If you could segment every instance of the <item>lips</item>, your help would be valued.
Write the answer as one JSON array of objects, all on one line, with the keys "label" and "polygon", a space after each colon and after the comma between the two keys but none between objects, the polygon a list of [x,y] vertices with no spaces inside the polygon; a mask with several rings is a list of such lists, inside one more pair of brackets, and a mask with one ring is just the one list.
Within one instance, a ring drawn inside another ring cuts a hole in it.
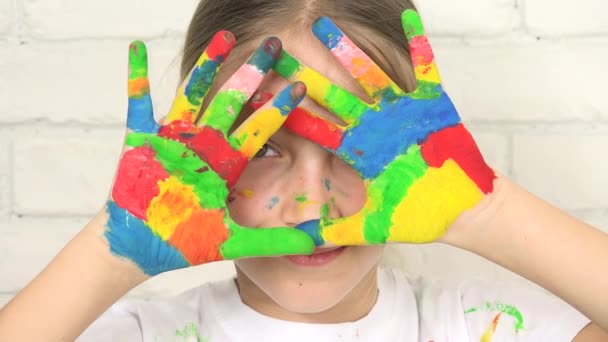
[{"label": "lips", "polygon": [[300,266],[315,267],[323,266],[329,264],[341,255],[342,253],[347,247],[343,246],[341,247],[315,248],[314,252],[310,255],[301,255],[285,256],[284,258],[292,263]]}]

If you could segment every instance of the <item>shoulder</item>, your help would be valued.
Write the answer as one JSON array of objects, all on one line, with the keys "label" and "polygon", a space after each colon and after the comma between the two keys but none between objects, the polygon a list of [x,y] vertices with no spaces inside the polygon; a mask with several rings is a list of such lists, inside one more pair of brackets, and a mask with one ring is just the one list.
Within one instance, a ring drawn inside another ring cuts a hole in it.
[{"label": "shoulder", "polygon": [[389,273],[391,277],[396,279],[410,288],[417,301],[421,334],[438,335],[460,333],[468,335],[468,340],[477,340],[494,337],[501,340],[511,340],[515,339],[527,341],[549,340],[554,341],[571,341],[590,321],[576,310],[560,299],[532,284],[492,281],[485,279],[475,279],[455,283],[440,279],[410,276],[394,270]]}]

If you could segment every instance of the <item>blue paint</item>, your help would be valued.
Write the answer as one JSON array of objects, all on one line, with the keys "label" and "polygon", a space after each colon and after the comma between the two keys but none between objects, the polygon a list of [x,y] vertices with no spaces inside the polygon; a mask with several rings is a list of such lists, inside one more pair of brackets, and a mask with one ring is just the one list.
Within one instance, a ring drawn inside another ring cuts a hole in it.
[{"label": "blue paint", "polygon": [[279,197],[275,196],[274,197],[273,196],[267,206],[268,209],[271,210],[279,203],[280,199]]},{"label": "blue paint", "polygon": [[293,88],[296,85],[292,83],[282,91],[276,96],[273,102],[273,106],[277,108],[280,112],[282,116],[286,116],[301,102],[304,96],[294,97],[292,93]]},{"label": "blue paint", "polygon": [[327,47],[331,50],[338,46],[340,42],[344,35],[340,29],[327,17],[322,17],[313,23],[312,27],[312,31],[315,36]]},{"label": "blue paint", "polygon": [[281,51],[281,43],[279,39],[275,37],[270,37],[265,39],[262,43],[256,50],[246,63],[247,64],[254,66],[259,70],[261,70],[264,74],[271,68]]},{"label": "blue paint", "polygon": [[140,267],[145,274],[153,276],[166,271],[184,268],[190,266],[179,250],[169,245],[158,236],[153,234],[149,227],[141,220],[129,213],[125,209],[118,207],[114,201],[108,201],[107,206],[107,211],[110,216],[104,235],[110,244],[110,249],[113,254],[127,258],[131,260]]},{"label": "blue paint", "polygon": [[218,62],[212,60],[208,60],[200,66],[195,67],[192,71],[191,76],[185,88],[184,93],[190,103],[196,106],[200,106],[210,87],[213,81],[219,66]]},{"label": "blue paint", "polygon": [[382,101],[377,108],[385,108],[381,111],[371,108],[361,116],[359,125],[350,130],[344,137],[341,146],[335,153],[350,164],[366,179],[372,179],[382,172],[385,166],[401,154],[405,154],[411,145],[424,142],[431,133],[460,123],[460,117],[446,93],[440,91],[437,85],[439,97],[432,99],[414,99],[408,96],[399,98],[397,102]]},{"label": "blue paint", "polygon": [[152,101],[149,93],[139,97],[129,97],[128,104],[127,127],[132,131],[142,133],[157,133],[159,129],[159,124],[154,120]]},{"label": "blue paint", "polygon": [[308,221],[298,224],[295,228],[308,234],[314,241],[316,246],[322,246],[325,242],[321,235],[321,231],[320,220],[316,219],[317,220],[312,220]]}]

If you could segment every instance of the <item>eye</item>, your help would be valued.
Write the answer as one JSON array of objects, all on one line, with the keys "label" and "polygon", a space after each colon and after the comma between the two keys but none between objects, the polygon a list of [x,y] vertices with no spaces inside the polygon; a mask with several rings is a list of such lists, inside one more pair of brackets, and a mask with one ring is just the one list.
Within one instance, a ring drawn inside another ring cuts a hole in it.
[{"label": "eye", "polygon": [[252,159],[258,158],[271,157],[275,157],[279,155],[279,154],[273,147],[268,144],[264,144],[262,147],[255,155]]}]

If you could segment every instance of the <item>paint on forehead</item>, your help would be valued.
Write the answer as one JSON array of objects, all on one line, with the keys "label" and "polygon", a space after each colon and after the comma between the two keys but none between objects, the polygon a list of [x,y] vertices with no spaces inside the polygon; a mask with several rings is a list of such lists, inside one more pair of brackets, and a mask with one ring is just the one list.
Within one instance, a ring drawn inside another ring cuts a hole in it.
[{"label": "paint on forehead", "polygon": [[271,198],[266,207],[267,207],[268,210],[272,210],[280,201],[280,198],[277,196],[275,196]]},{"label": "paint on forehead", "polygon": [[[111,252],[115,255],[127,258],[137,264],[142,271],[149,276],[153,276],[170,269],[188,268],[189,264],[178,249],[169,245],[158,236],[152,233],[150,229],[143,221],[132,215],[124,209],[117,206],[115,202],[109,201],[107,204],[107,211],[109,215],[109,220],[107,224],[107,228],[104,234],[109,243]],[[155,251],[155,253],[149,253],[149,251]]]}]

